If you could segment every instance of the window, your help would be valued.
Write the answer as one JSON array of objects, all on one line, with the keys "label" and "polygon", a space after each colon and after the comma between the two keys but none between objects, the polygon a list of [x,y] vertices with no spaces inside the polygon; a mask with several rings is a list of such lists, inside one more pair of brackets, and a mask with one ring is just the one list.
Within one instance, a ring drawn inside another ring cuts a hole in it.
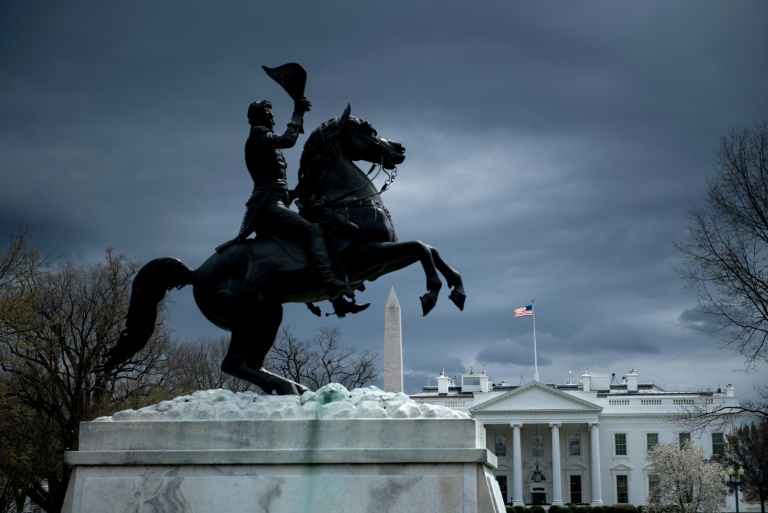
[{"label": "window", "polygon": [[532,457],[544,457],[543,440],[543,435],[539,434],[533,434],[532,437]]},{"label": "window", "polygon": [[679,447],[682,449],[685,445],[687,443],[691,441],[691,435],[688,431],[683,433],[679,433]]},{"label": "window", "polygon": [[507,492],[508,494],[507,480],[507,476],[496,475],[495,477],[498,483],[501,493],[503,499],[507,504],[508,500]]},{"label": "window", "polygon": [[712,456],[722,456],[724,453],[724,437],[723,433],[712,433]]},{"label": "window", "polygon": [[628,491],[628,475],[616,475],[616,491],[617,503],[622,504],[626,504],[629,502]]},{"label": "window", "polygon": [[652,496],[659,485],[660,481],[658,475],[654,474],[649,474],[648,477],[648,488],[649,496]]},{"label": "window", "polygon": [[646,449],[647,451],[651,451],[659,442],[659,437],[658,433],[647,433],[646,436]]},{"label": "window", "polygon": [[568,446],[569,456],[581,456],[580,443],[580,434],[576,433],[568,434]]},{"label": "window", "polygon": [[615,445],[614,443],[615,449],[614,454],[618,456],[627,456],[627,446],[626,433],[615,433]]},{"label": "window", "polygon": [[570,475],[570,502],[574,504],[578,504],[582,503],[581,479],[581,475]]},{"label": "window", "polygon": [[498,457],[503,457],[507,456],[507,448],[506,435],[502,434],[495,434],[495,455]]}]

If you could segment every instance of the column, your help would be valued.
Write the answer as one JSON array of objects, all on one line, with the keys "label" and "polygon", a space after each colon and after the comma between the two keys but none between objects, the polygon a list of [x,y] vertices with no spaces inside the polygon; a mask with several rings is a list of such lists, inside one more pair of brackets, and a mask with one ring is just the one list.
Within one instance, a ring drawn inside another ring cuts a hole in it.
[{"label": "column", "polygon": [[552,440],[552,472],[553,494],[551,504],[561,506],[563,505],[562,498],[561,467],[560,454],[560,437],[559,428],[561,424],[557,423],[550,423]]},{"label": "column", "polygon": [[514,475],[513,486],[513,506],[524,506],[525,504],[523,498],[523,474],[522,465],[521,442],[520,430],[523,424],[511,424],[513,431],[513,471]]},{"label": "column", "polygon": [[603,506],[601,487],[600,457],[599,444],[599,423],[589,423],[590,435],[590,453],[591,475],[591,489],[592,491],[591,506]]}]

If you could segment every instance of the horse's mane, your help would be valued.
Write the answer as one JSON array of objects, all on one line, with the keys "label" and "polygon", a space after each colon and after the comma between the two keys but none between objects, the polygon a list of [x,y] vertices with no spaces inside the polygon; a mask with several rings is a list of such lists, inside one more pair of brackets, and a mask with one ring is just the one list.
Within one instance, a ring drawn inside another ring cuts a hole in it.
[{"label": "horse's mane", "polygon": [[355,126],[362,121],[352,116],[344,118],[338,117],[330,119],[324,122],[310,134],[304,146],[299,165],[297,193],[300,201],[306,206],[310,204],[310,195],[317,190],[317,186],[324,181],[331,164],[338,154],[337,145],[340,138],[347,130],[352,122]]}]

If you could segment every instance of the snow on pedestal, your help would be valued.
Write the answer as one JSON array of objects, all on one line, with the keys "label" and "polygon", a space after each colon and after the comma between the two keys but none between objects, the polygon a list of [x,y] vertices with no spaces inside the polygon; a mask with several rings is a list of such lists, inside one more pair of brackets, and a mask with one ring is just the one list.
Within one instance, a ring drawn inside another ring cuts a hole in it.
[{"label": "snow on pedestal", "polygon": [[499,489],[490,471],[496,464],[496,457],[486,449],[485,429],[467,415],[441,406],[419,404],[401,393],[387,393],[373,387],[349,391],[337,383],[300,396],[265,396],[221,390],[202,391],[138,410],[128,410],[81,425],[79,450],[66,455],[67,462],[74,467],[64,507],[66,513],[181,511],[191,513],[216,511],[281,513],[311,509],[316,512],[355,513],[368,511],[429,512],[504,512]]}]

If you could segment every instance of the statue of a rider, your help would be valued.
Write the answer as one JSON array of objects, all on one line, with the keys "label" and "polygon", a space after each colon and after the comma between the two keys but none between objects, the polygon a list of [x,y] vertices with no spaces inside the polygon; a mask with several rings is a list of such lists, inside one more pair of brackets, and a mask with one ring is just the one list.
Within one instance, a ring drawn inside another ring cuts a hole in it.
[{"label": "statue of a rider", "polygon": [[[264,99],[250,104],[247,113],[250,130],[245,146],[245,163],[254,184],[252,194],[246,205],[246,210],[239,234],[233,239],[217,248],[219,253],[231,245],[244,240],[254,233],[265,233],[299,243],[307,249],[311,263],[319,274],[326,292],[333,302],[337,314],[355,313],[368,307],[344,300],[342,294],[350,291],[350,284],[335,275],[321,225],[310,222],[289,207],[293,200],[293,191],[289,191],[286,174],[287,165],[280,149],[292,148],[303,131],[303,115],[311,109],[311,104],[303,95],[306,72],[297,64],[288,64],[277,68],[264,68],[269,75],[284,87],[294,100],[294,111],[283,134],[278,134],[273,131],[275,124],[272,112],[272,104]],[[310,307],[317,315],[317,310]]]}]

